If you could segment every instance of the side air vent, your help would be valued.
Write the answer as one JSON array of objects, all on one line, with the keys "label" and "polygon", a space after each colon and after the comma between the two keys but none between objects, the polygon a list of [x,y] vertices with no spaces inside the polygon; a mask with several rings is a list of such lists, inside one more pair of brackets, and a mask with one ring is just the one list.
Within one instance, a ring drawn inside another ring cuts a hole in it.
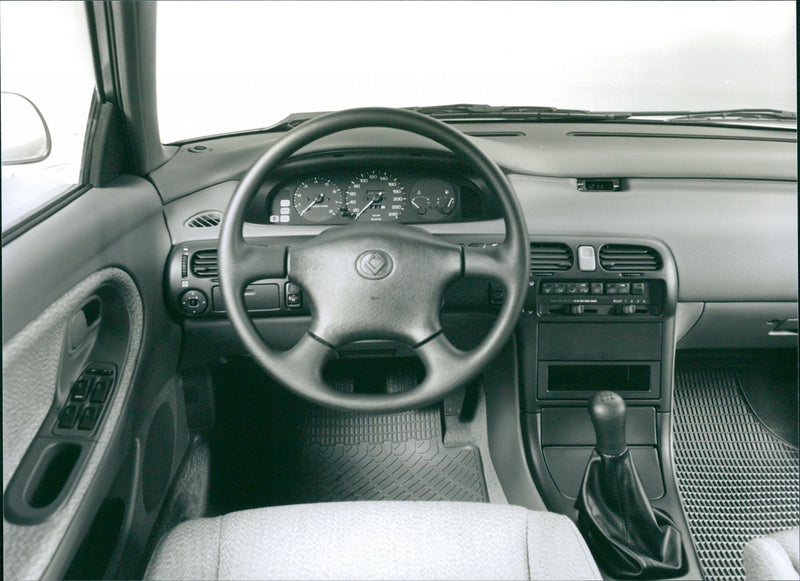
[{"label": "side air vent", "polygon": [[222,212],[213,210],[211,211],[206,211],[198,214],[188,219],[184,224],[187,228],[206,228],[215,227],[220,224],[222,217]]},{"label": "side air vent", "polygon": [[218,276],[218,266],[217,249],[205,250],[196,252],[192,255],[191,262],[191,271],[196,277],[206,278]]},{"label": "side air vent", "polygon": [[661,268],[661,258],[657,251],[649,247],[634,245],[627,245],[609,244],[602,247],[599,252],[599,260],[603,269],[612,272],[627,272],[654,271]]},{"label": "side air vent", "polygon": [[573,253],[570,247],[565,244],[559,243],[532,243],[530,249],[530,268],[531,272],[547,271],[560,271],[569,270],[573,264]]}]

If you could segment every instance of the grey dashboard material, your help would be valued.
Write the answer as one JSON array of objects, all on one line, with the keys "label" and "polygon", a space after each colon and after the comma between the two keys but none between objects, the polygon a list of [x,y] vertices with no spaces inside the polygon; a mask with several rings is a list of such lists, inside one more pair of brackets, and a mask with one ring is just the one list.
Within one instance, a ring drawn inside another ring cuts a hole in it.
[{"label": "grey dashboard material", "polygon": [[[797,149],[796,132],[743,128],[630,123],[606,125],[571,123],[539,124],[491,123],[491,133],[511,136],[470,138],[507,173],[559,177],[622,177],[726,179],[797,181]],[[280,134],[244,134],[218,139],[210,138],[182,146],[169,162],[151,173],[151,179],[167,203],[216,183],[239,179],[261,153],[278,139]],[[297,152],[303,154],[332,150],[346,151],[364,148],[364,144],[377,149],[444,150],[430,141],[401,131],[384,129],[357,129],[343,132],[321,140]],[[479,123],[455,123],[456,127],[470,135],[486,131],[487,126]],[[203,152],[190,152],[190,145],[205,145]]]},{"label": "grey dashboard material", "polygon": [[[769,335],[768,320],[797,317],[797,270],[785,266],[798,264],[796,132],[788,130],[633,123],[615,124],[550,123],[546,124],[492,123],[489,137],[484,124],[454,123],[506,171],[524,212],[532,242],[539,237],[637,238],[663,242],[673,255],[677,267],[679,303],[698,306],[698,315],[681,347],[702,343],[708,347],[791,345],[792,338]],[[220,228],[188,228],[185,220],[206,210],[224,211],[245,169],[278,138],[274,133],[228,136],[184,145],[169,162],[150,175],[165,203],[164,210],[173,244],[217,240]],[[319,159],[326,170],[392,151],[394,165],[413,167],[416,159],[427,156],[429,170],[439,157],[446,164],[449,154],[436,144],[404,132],[386,129],[362,129],[342,132],[326,138],[298,152],[308,169]],[[485,236],[488,242],[503,234],[503,221],[491,220],[420,224],[429,232],[457,239],[461,236]],[[244,236],[264,239],[314,236],[329,226],[245,223]],[[578,191],[579,178],[619,178],[623,187],[618,191]],[[730,334],[730,321],[740,321],[736,333]],[[190,152],[190,145],[206,145],[202,152]],[[490,200],[492,193],[484,190],[483,195]]]},{"label": "grey dashboard material", "polygon": [[[679,300],[715,302],[782,301],[796,302],[797,297],[797,272],[784,266],[797,263],[797,192],[795,183],[764,180],[682,179],[628,179],[625,190],[617,192],[578,192],[575,178],[536,177],[511,174],[510,179],[525,213],[532,240],[538,235],[575,235],[641,237],[662,240],[671,250],[678,266]],[[220,228],[193,229],[184,226],[183,221],[201,210],[224,209],[238,182],[228,181],[177,200],[165,206],[167,221],[174,243],[216,238]],[[427,230],[436,234],[462,234],[495,236],[503,232],[502,220],[424,225]],[[308,236],[322,231],[323,227],[246,224],[245,233],[247,237]]]}]

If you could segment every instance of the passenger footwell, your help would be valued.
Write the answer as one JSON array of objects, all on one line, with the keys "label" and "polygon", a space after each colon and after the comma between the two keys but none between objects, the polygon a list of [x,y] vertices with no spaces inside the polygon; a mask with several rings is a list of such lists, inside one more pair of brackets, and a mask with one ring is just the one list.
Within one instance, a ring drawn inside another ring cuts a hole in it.
[{"label": "passenger footwell", "polygon": [[743,580],[742,550],[745,543],[755,537],[797,526],[800,518],[800,464],[797,450],[774,435],[753,414],[741,394],[741,386],[737,370],[729,368],[684,367],[677,369],[674,408],[675,466],[680,496],[700,562],[706,578],[712,580]]}]

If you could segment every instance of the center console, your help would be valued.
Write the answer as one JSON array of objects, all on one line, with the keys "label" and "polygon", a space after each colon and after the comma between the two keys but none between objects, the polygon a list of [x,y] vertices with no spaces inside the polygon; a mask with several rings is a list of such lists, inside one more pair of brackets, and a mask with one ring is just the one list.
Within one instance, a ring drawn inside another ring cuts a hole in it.
[{"label": "center console", "polygon": [[677,302],[677,272],[669,248],[654,240],[559,236],[538,238],[531,246],[531,272],[529,298],[518,328],[522,426],[531,472],[548,509],[577,518],[576,504],[588,463],[596,454],[595,432],[587,407],[595,394],[606,389],[619,393],[627,405],[625,439],[645,492],[653,506],[671,516],[682,533],[687,565],[678,577],[701,578],[677,493],[671,462],[671,401],[674,370],[674,320]]}]

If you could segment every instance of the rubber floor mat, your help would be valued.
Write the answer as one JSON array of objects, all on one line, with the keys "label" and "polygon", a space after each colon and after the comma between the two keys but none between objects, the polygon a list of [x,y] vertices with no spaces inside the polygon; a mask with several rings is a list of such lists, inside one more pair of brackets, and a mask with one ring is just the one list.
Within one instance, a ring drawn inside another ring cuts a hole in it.
[{"label": "rubber floor mat", "polygon": [[797,451],[767,430],[750,410],[741,394],[739,378],[734,368],[678,368],[676,376],[674,431],[675,465],[680,496],[705,577],[711,580],[743,580],[742,551],[747,540],[781,530],[798,526],[800,511],[800,464]]},{"label": "rubber floor mat", "polygon": [[320,502],[354,500],[423,500],[488,501],[479,449],[472,446],[447,447],[443,445],[439,406],[425,409],[387,415],[362,415],[316,408],[309,413],[304,432],[299,481],[296,485],[296,502]]}]

